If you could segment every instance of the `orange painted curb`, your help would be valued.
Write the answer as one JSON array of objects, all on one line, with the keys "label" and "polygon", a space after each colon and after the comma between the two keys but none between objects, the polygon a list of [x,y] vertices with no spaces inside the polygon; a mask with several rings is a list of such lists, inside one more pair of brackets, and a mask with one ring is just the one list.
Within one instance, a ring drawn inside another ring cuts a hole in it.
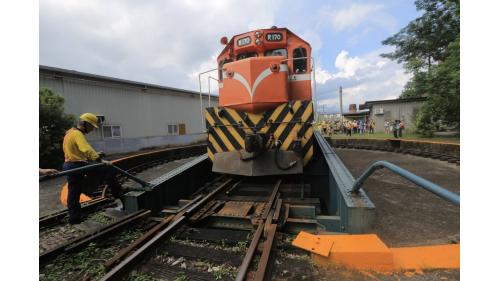
[{"label": "orange painted curb", "polygon": [[301,231],[291,244],[294,246],[316,254],[326,257],[328,257],[333,244],[333,240],[328,237],[324,237],[311,234],[307,233],[308,232]]},{"label": "orange painted curb", "polygon": [[[388,248],[379,238],[376,234],[348,235],[320,235],[304,234],[301,232],[291,244],[311,252],[313,260],[320,265],[325,266],[334,263],[340,264],[360,270],[371,270],[381,272],[392,272],[397,270],[406,269],[418,270],[425,269],[460,269],[460,245],[456,244],[395,248]],[[312,246],[310,242],[314,242],[318,238],[327,241],[331,241],[332,245],[325,243],[322,249],[318,248],[321,244],[316,244],[313,251],[311,250]],[[330,248],[329,254],[322,256],[314,252],[323,253],[328,248]],[[306,241],[304,237],[308,238]]]},{"label": "orange painted curb", "polygon": [[446,245],[425,246],[415,247],[391,248],[392,253],[393,251],[394,262],[397,268],[406,269],[455,269],[460,268],[460,244],[448,244]]}]

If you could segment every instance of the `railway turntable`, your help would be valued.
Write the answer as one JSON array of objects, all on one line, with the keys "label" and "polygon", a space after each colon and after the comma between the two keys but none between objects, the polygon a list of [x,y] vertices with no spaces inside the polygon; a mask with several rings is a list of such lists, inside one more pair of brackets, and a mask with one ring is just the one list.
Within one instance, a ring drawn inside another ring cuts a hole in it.
[{"label": "railway turntable", "polygon": [[[367,255],[360,257],[380,261],[374,269],[393,270],[395,255],[371,236],[362,236],[370,231],[375,215],[375,205],[361,187],[366,179],[376,170],[385,168],[450,202],[459,205],[459,196],[392,164],[382,161],[377,162],[356,180],[324,137],[312,128],[315,119],[314,86],[314,62],[309,44],[286,28],[272,27],[239,34],[228,40],[225,36],[220,40],[224,47],[218,58],[219,106],[205,108],[201,113],[207,129],[207,145],[191,148],[189,156],[198,155],[190,161],[151,180],[141,180],[140,170],[179,157],[172,150],[147,153],[116,160],[113,165],[123,177],[134,181],[124,199],[124,209],[127,215],[90,234],[86,234],[56,248],[40,253],[40,263],[45,264],[102,238],[112,245],[114,234],[137,227],[140,233],[110,254],[103,255],[104,262],[99,266],[101,280],[125,280],[143,272],[168,280],[218,280],[286,280],[295,276],[280,276],[282,264],[295,264],[298,276],[305,263],[293,259],[294,255],[304,255],[304,250],[325,257],[316,259],[318,263],[328,263],[333,252],[337,258],[341,253],[353,260],[350,251],[339,253],[343,243],[356,245],[358,254],[366,250],[358,247],[366,241],[376,244],[380,255]],[[102,196],[90,200],[89,206],[108,204]],[[401,257],[408,253],[395,250]],[[55,219],[50,217],[45,220],[53,223]]]}]

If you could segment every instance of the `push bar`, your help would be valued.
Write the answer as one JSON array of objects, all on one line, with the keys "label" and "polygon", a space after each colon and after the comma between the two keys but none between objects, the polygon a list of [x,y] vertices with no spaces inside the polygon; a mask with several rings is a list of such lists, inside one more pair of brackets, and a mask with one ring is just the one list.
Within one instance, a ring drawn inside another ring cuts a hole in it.
[{"label": "push bar", "polygon": [[394,173],[399,175],[405,178],[421,187],[450,202],[456,205],[460,205],[460,196],[438,185],[431,182],[408,171],[393,164],[386,161],[377,161],[368,168],[354,183],[351,192],[357,194],[359,190],[367,178],[374,172],[379,169],[386,168]]},{"label": "push bar", "polygon": [[109,165],[105,163],[95,163],[97,164],[92,164],[77,168],[60,172],[56,174],[40,176],[39,178],[39,182],[42,182],[51,179],[69,175],[81,173],[99,168],[104,166],[108,166],[116,170],[121,174],[130,179],[138,183],[143,187],[150,187],[153,185],[150,183],[142,180],[138,178],[124,170],[114,165],[113,164]]}]

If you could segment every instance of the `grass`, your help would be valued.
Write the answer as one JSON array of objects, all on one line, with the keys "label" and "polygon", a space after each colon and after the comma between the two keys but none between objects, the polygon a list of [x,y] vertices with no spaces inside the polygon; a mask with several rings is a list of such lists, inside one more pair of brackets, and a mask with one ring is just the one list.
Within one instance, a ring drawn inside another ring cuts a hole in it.
[{"label": "grass", "polygon": [[[329,135],[333,139],[344,139],[348,138],[357,139],[386,139],[393,138],[393,134],[388,134],[381,132],[377,133],[371,134],[352,134],[352,136],[347,136],[344,134],[335,134]],[[413,133],[404,133],[403,131],[403,135],[402,139],[408,139],[417,140],[430,141],[447,142],[456,143],[460,143],[460,137],[424,137],[420,135]]]}]

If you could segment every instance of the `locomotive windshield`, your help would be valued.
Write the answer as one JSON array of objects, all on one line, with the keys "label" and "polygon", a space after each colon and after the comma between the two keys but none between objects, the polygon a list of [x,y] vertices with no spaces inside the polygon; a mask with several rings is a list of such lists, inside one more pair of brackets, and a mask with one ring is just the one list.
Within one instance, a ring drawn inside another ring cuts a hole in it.
[{"label": "locomotive windshield", "polygon": [[264,55],[267,56],[282,56],[286,58],[288,58],[287,55],[287,50],[283,48],[279,49],[275,49],[266,51]]},{"label": "locomotive windshield", "polygon": [[237,55],[237,60],[240,60],[252,57],[256,57],[258,55],[254,52],[248,52],[246,53],[242,53]]}]

